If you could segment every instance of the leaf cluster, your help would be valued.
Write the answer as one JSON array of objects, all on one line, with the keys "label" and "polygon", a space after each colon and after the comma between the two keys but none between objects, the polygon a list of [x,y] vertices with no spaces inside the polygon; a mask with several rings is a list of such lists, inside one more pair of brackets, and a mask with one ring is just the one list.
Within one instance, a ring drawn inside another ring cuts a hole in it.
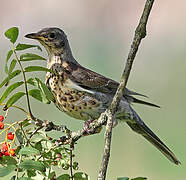
[{"label": "leaf cluster", "polygon": [[[16,144],[19,144],[16,149],[15,154],[16,152],[16,157],[7,156],[3,156],[0,161],[1,166],[0,169],[0,177],[3,177],[15,171],[16,171],[21,175],[18,177],[24,177],[30,180],[32,179],[36,179],[39,177],[43,177],[43,179],[50,179],[55,178],[59,180],[63,180],[70,179],[70,175],[66,174],[66,170],[69,170],[71,164],[70,161],[70,150],[65,146],[56,146],[55,140],[50,140],[46,133],[42,131],[38,131],[32,136],[34,129],[35,131],[35,126],[32,125],[30,121],[26,120],[20,124],[21,128],[16,130],[16,134],[18,141]],[[74,179],[75,180],[87,180],[88,176],[83,173],[78,172],[74,174]],[[57,177],[57,175],[54,169],[55,166],[61,169],[63,173]],[[73,162],[72,167],[74,171],[79,169],[77,162]],[[16,176],[13,176],[12,179],[16,179]],[[83,176],[80,178],[80,174]],[[76,176],[79,178],[75,178]]]}]

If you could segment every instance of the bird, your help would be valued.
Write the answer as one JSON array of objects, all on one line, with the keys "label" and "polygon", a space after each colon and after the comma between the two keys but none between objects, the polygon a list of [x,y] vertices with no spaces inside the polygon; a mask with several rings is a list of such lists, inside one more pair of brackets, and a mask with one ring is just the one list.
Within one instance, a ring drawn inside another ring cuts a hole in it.
[{"label": "bird", "polygon": [[[67,37],[64,31],[59,28],[55,27],[51,27],[47,28],[44,28],[35,33],[30,33],[24,36],[28,38],[39,41],[46,50],[48,54],[47,68],[53,70],[46,73],[46,78],[45,82],[47,86],[54,96],[54,103],[60,111],[64,112],[70,116],[76,119],[84,120],[86,124],[86,122],[97,120],[101,114],[108,108],[111,103],[114,96],[119,85],[119,83],[113,80],[82,66],[74,57],[71,50]],[[159,137],[155,135],[152,131],[143,121],[135,111],[132,107],[132,103],[137,103],[146,105],[150,106],[159,107],[158,105],[138,99],[133,96],[146,96],[141,94],[125,88],[115,116],[115,125],[118,122],[123,122],[127,123],[130,128],[134,131],[141,135],[152,144],[165,156],[172,162],[177,165],[181,163],[180,162],[172,151],[161,141]]]}]

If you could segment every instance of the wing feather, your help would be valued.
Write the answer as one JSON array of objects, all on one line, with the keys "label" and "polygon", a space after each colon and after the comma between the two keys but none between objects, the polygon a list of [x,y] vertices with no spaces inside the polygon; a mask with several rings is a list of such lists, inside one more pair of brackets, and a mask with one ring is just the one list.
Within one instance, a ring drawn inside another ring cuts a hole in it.
[{"label": "wing feather", "polygon": [[[71,68],[72,70],[70,74],[70,80],[76,84],[76,86],[78,86],[83,89],[84,89],[88,92],[89,90],[89,92],[93,91],[94,92],[98,92],[112,94],[114,95],[119,85],[119,83],[109,78],[107,78],[104,76],[79,65],[78,64],[78,68],[76,64],[76,66],[73,67],[76,67],[75,69]],[[144,95],[137,93],[126,88],[125,87],[124,94],[125,98],[130,102],[131,102],[148,105],[150,106],[159,107],[159,106],[145,101],[139,100],[133,97],[132,95],[137,95],[145,97],[148,97]]]}]

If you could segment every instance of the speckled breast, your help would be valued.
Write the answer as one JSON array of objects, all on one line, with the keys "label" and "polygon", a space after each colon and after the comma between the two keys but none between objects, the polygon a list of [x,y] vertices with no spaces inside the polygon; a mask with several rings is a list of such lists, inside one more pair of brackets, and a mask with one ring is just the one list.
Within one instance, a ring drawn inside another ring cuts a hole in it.
[{"label": "speckled breast", "polygon": [[64,76],[64,73],[59,76],[53,75],[55,74],[50,75],[50,76],[47,81],[47,85],[51,90],[54,95],[55,99],[55,105],[62,111],[68,114],[68,115],[77,119],[86,120],[92,119],[96,119],[98,118],[100,114],[99,109],[100,105],[101,105],[99,101],[90,94],[86,92],[80,91],[73,88],[69,88],[67,84],[67,80]]}]

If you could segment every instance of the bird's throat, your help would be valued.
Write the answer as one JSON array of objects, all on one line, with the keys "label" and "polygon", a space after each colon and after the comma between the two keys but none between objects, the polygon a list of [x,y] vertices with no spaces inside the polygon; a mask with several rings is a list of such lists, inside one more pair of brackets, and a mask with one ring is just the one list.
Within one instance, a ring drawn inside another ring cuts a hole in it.
[{"label": "bird's throat", "polygon": [[47,68],[49,69],[55,64],[62,64],[62,58],[59,56],[49,56],[49,58],[47,62]]}]

